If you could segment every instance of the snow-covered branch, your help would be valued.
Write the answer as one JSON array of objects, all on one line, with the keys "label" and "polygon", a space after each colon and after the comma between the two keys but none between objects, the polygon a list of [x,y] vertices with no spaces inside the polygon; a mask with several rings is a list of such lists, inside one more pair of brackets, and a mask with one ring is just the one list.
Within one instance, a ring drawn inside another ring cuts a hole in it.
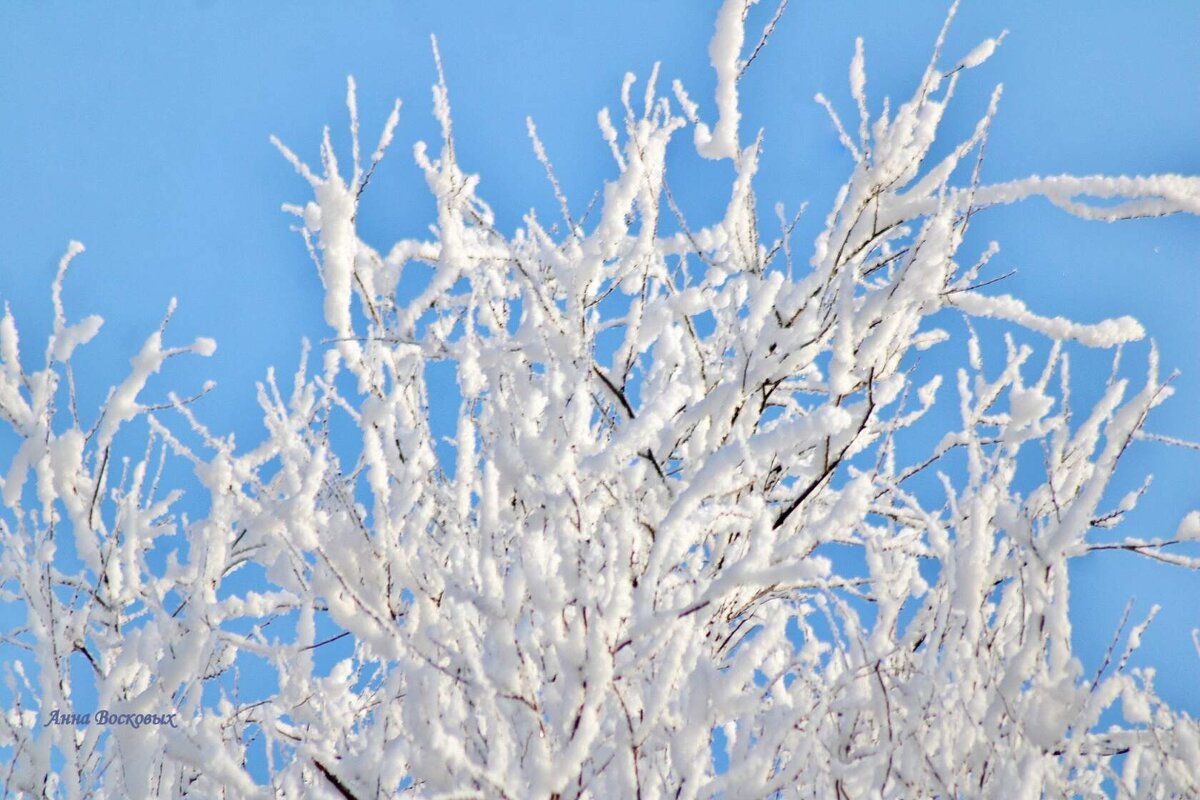
[{"label": "snow-covered branch", "polygon": [[[753,187],[761,147],[740,142],[738,96],[749,2],[726,0],[709,51],[717,77],[713,127],[678,82],[672,100],[657,94],[657,68],[637,109],[626,77],[620,128],[606,110],[599,119],[617,166],[593,221],[574,218],[531,120],[528,129],[567,226],[548,230],[531,211],[519,232],[503,235],[453,145],[449,90],[440,76],[433,97],[444,140],[437,156],[422,142],[413,151],[438,208],[434,240],[400,240],[385,255],[359,238],[356,210],[398,124],[397,103],[367,164],[361,163],[355,84],[348,85],[352,163],[341,167],[326,129],[318,170],[276,142],[313,194],[293,211],[324,285],[329,340],[314,368],[306,350],[286,395],[272,373],[258,389],[266,441],[249,452],[207,432],[185,400],[141,400],[149,378],[174,354],[211,354],[211,340],[168,347],[164,320],[86,431],[74,403],[59,409],[73,356],[101,327],[95,316],[69,326],[59,294],[73,244],[54,285],[55,327],[40,371],[23,370],[13,315],[0,319],[0,416],[23,443],[3,472],[0,591],[25,609],[24,623],[2,635],[22,653],[8,668],[14,703],[0,719],[0,744],[12,754],[5,792],[23,796],[452,797],[499,798],[1101,796],[1108,781],[1126,796],[1195,796],[1200,726],[1156,697],[1151,676],[1118,659],[1092,675],[1071,652],[1068,563],[1108,548],[1195,568],[1196,512],[1169,539],[1097,539],[1097,530],[1120,527],[1146,487],[1113,506],[1107,493],[1126,448],[1171,391],[1153,353],[1140,384],[1114,379],[1091,409],[1070,406],[1071,343],[1110,349],[1145,335],[1132,318],[1085,324],[1036,313],[980,276],[996,249],[959,263],[967,226],[990,206],[1038,196],[1092,220],[1200,212],[1198,178],[1037,177],[986,185],[976,162],[997,111],[998,92],[972,135],[938,164],[927,160],[956,83],[990,56],[1003,37],[987,41],[945,71],[934,60],[907,103],[871,116],[861,41],[852,59],[849,90],[861,114],[855,138],[836,122],[855,163],[804,266],[792,262],[800,246],[760,222]],[[679,216],[667,183],[666,151],[689,125],[697,155],[731,162],[725,216],[696,228]],[[206,499],[203,513],[188,520],[158,486],[164,458],[189,460]],[[971,319],[990,318],[1044,341],[1045,363],[1010,336],[1002,360],[985,362]],[[913,458],[914,428],[935,409],[944,378],[956,386],[958,421]],[[111,714],[149,716],[144,725],[80,725],[75,686],[83,679]],[[274,675],[270,692],[249,701],[228,690],[228,677],[251,660]],[[438,459],[430,406],[457,403],[452,459]],[[117,447],[137,418],[150,418],[145,457],[116,463]],[[431,397],[426,368],[437,361],[454,365],[458,397]],[[270,783],[255,781],[246,765],[250,739],[264,742]],[[951,368],[917,379],[915,354],[932,348]],[[1017,491],[1016,470],[1040,463],[1034,490]],[[349,657],[321,667],[323,650],[348,643]],[[159,540],[171,544],[164,570],[146,556]],[[263,576],[253,590],[233,577],[251,565]],[[967,322],[947,331],[949,310]],[[1145,627],[1124,638],[1131,652]]]}]

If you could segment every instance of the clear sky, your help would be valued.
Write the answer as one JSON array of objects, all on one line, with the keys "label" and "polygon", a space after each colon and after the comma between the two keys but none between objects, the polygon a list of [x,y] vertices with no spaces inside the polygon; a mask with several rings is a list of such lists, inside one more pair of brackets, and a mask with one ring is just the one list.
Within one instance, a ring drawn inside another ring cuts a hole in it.
[{"label": "clear sky", "polygon": [[[531,206],[551,215],[554,202],[525,136],[525,116],[532,116],[577,213],[615,170],[594,123],[601,106],[616,107],[625,70],[645,78],[656,60],[710,110],[712,81],[706,52],[717,1],[673,0],[594,2],[230,2],[4,3],[0,10],[0,298],[12,306],[30,355],[39,354],[51,321],[48,286],[70,238],[87,244],[65,291],[69,315],[102,314],[106,329],[81,355],[81,407],[94,410],[174,296],[179,298],[173,341],[211,334],[221,345],[214,359],[173,362],[157,389],[187,392],[211,376],[220,386],[196,411],[215,432],[234,431],[247,446],[260,438],[254,386],[271,364],[290,374],[303,336],[319,341],[325,334],[316,274],[280,203],[308,200],[307,187],[267,142],[272,132],[312,162],[325,123],[345,145],[345,77],[356,76],[365,140],[373,141],[396,96],[404,100],[396,143],[365,197],[359,232],[377,248],[427,229],[434,207],[408,148],[417,139],[436,141],[429,90],[435,76],[428,35],[438,35],[454,111],[458,153],[464,168],[482,173],[482,191],[510,233]],[[996,82],[1006,87],[988,149],[984,177],[995,182],[1030,174],[1200,172],[1200,4],[1187,2],[966,2],[948,39],[946,64],[1005,28],[1010,33],[995,58],[965,78],[943,129],[948,145],[970,132]],[[1200,219],[1178,218],[1109,224],[1078,221],[1040,201],[981,215],[962,257],[997,238],[1001,270],[1020,269],[1007,286],[1040,313],[1091,321],[1129,313],[1140,319],[1159,343],[1165,366],[1182,370],[1175,396],[1150,422],[1154,432],[1200,440]],[[794,0],[769,47],[743,81],[743,130],[767,129],[759,207],[811,205],[796,242],[810,242],[851,166],[813,95],[822,90],[844,114],[853,113],[845,81],[855,34],[865,38],[869,97],[876,112],[883,97],[908,98],[949,4]],[[1132,595],[1137,619],[1155,602],[1165,606],[1137,661],[1159,665],[1158,689],[1173,704],[1200,714],[1191,630],[1200,626],[1200,577],[1119,554],[1100,554],[1076,570],[1073,601],[1077,649],[1091,673]],[[1136,485],[1148,469],[1158,477],[1129,534],[1168,537],[1185,510],[1200,506],[1200,453],[1139,444],[1130,452],[1123,485]],[[670,162],[689,217],[709,221],[727,195],[728,166],[697,162],[681,136]],[[753,38],[774,7],[765,0],[749,25]],[[1103,364],[1076,373],[1081,384],[1102,380]],[[0,434],[0,464],[11,458],[13,440]]]}]

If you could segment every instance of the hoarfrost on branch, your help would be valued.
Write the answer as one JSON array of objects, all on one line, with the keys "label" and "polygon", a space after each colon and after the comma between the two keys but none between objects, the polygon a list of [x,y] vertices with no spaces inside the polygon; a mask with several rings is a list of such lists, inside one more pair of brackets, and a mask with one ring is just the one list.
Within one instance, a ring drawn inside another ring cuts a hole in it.
[{"label": "hoarfrost on branch", "polygon": [[[1200,212],[1200,181],[1191,177],[1035,177],[988,185],[979,169],[1000,88],[970,137],[935,164],[927,157],[957,84],[994,53],[1002,35],[956,59],[943,53],[944,30],[910,100],[870,112],[862,41],[851,59],[850,92],[860,118],[848,129],[827,105],[853,166],[806,261],[781,210],[781,230],[760,220],[752,185],[763,141],[739,130],[738,83],[752,60],[743,30],[750,3],[725,0],[709,52],[717,77],[715,119],[676,82],[672,100],[627,75],[617,119],[604,110],[599,124],[617,165],[593,215],[574,218],[532,120],[529,131],[564,215],[552,226],[530,212],[516,234],[504,235],[455,151],[446,82],[433,88],[442,147],[413,151],[438,206],[434,236],[378,251],[358,237],[355,212],[398,124],[398,102],[366,166],[361,161],[354,83],[349,83],[352,159],[340,162],[326,130],[318,169],[275,142],[313,191],[293,212],[323,281],[330,338],[315,365],[306,353],[287,390],[271,374],[259,388],[266,440],[248,452],[205,430],[187,398],[144,399],[145,382],[174,355],[212,353],[211,339],[174,346],[164,318],[94,420],[75,409],[71,359],[101,328],[96,316],[68,325],[59,290],[80,245],[71,244],[53,287],[55,324],[40,370],[23,369],[12,313],[0,319],[0,414],[22,442],[3,472],[0,589],[26,616],[4,639],[21,652],[5,669],[13,701],[0,720],[6,794],[23,796],[631,798],[1199,796],[1200,726],[1156,697],[1150,672],[1126,668],[1146,623],[1121,630],[1105,663],[1085,667],[1071,654],[1068,561],[1113,548],[1196,568],[1181,542],[1200,538],[1196,511],[1168,539],[1097,538],[1137,505],[1140,490],[1110,507],[1106,489],[1128,444],[1146,433],[1146,416],[1172,392],[1152,350],[1140,382],[1113,377],[1094,407],[1072,407],[1068,367],[1072,347],[1113,349],[1145,336],[1130,317],[1086,324],[1038,313],[994,288],[986,266],[998,249],[959,253],[974,214],[1039,195],[1081,218],[1110,219]],[[666,149],[689,126],[697,156],[727,161],[734,174],[723,219],[691,228],[667,187]],[[454,365],[459,391],[452,464],[436,455],[426,368],[437,361]],[[75,714],[73,682],[84,679],[110,714],[178,714],[176,726],[111,727],[40,724]],[[264,700],[204,702],[205,687],[251,659],[268,666],[277,681]],[[207,510],[191,520],[172,511],[180,495],[158,486],[162,457],[192,461]],[[120,429],[144,417],[151,433],[145,457],[116,463]],[[998,364],[970,320],[998,319],[1037,349],[1008,336]],[[958,410],[940,441],[905,435],[940,405]],[[927,349],[961,366],[916,382],[913,354]],[[354,654],[327,671],[315,668],[319,649],[349,636]],[[1042,465],[1039,486],[1023,494],[1013,487],[1019,459]],[[256,563],[267,577],[254,591],[229,587],[232,574]],[[246,753],[265,742],[268,784],[252,777]],[[172,549],[166,571],[152,572],[146,554],[158,545]],[[335,448],[329,425],[339,417],[356,432]]]}]

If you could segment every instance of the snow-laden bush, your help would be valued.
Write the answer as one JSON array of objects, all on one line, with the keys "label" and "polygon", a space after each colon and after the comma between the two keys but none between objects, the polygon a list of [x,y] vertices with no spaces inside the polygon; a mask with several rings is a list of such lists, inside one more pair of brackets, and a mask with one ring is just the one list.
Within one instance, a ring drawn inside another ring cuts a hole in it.
[{"label": "snow-laden bush", "polygon": [[[181,397],[153,407],[142,389],[170,356],[213,351],[210,339],[176,347],[163,322],[93,421],[76,412],[70,359],[101,327],[96,316],[71,324],[59,298],[73,243],[54,283],[55,324],[40,370],[23,369],[12,314],[0,320],[0,413],[21,441],[3,469],[0,588],[25,616],[6,636],[10,703],[0,722],[7,796],[124,797],[768,798],[1198,796],[1200,725],[1157,699],[1150,674],[1125,668],[1143,627],[1116,641],[1109,660],[1086,668],[1071,654],[1068,561],[1115,547],[1196,568],[1197,561],[1159,541],[1098,539],[1139,501],[1137,492],[1113,504],[1105,490],[1124,451],[1170,391],[1152,352],[1140,384],[1113,377],[1091,409],[1070,405],[1068,352],[1079,347],[1114,349],[1145,334],[1132,318],[1085,324],[1039,315],[993,286],[985,268],[996,247],[957,259],[967,226],[990,206],[1042,196],[1072,215],[1105,220],[1200,211],[1197,178],[1036,177],[988,186],[978,170],[999,92],[970,137],[935,164],[928,156],[954,87],[1000,43],[990,39],[955,62],[938,45],[910,101],[870,114],[861,41],[849,69],[858,122],[837,128],[855,164],[810,252],[759,215],[752,186],[761,148],[739,126],[738,81],[756,49],[743,36],[747,0],[725,0],[709,50],[717,78],[715,118],[676,83],[669,98],[627,76],[620,119],[599,118],[618,170],[589,219],[573,218],[531,123],[530,135],[562,203],[563,220],[550,227],[531,214],[507,237],[456,158],[445,83],[433,92],[444,139],[436,158],[420,143],[414,154],[437,201],[436,237],[377,251],[358,238],[355,211],[397,124],[398,106],[364,166],[352,82],[348,90],[353,156],[339,163],[327,131],[317,171],[279,145],[314,194],[294,211],[325,288],[326,350],[281,390],[272,375],[259,390],[266,441],[247,453],[206,430]],[[682,134],[702,158],[728,161],[736,172],[723,219],[689,228],[668,191],[665,151]],[[426,370],[434,362],[453,364],[460,393],[452,459],[438,459]],[[157,446],[193,463],[204,512],[188,520],[159,484]],[[969,322],[983,317],[1047,344],[1039,355],[1010,336],[1001,364]],[[221,680],[254,662],[274,676],[267,698],[243,702]],[[147,456],[120,464],[113,454],[123,425],[148,421]],[[948,406],[958,411],[940,439],[910,432]],[[928,350],[947,375],[915,377],[915,352]],[[322,669],[321,649],[349,639],[353,656]],[[247,753],[265,745],[267,783],[254,779]],[[1038,469],[1032,492],[1014,488],[1018,463]],[[1200,514],[1191,513],[1173,539],[1200,539]],[[263,571],[251,590],[235,576],[253,564]],[[75,704],[84,681],[95,706]]]}]

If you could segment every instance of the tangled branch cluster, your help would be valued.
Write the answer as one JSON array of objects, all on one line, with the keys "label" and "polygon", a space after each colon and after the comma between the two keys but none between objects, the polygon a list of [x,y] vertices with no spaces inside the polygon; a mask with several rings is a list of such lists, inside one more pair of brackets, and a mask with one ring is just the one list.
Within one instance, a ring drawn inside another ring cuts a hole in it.
[{"label": "tangled branch cluster", "polygon": [[[1167,540],[1097,539],[1137,504],[1138,491],[1109,508],[1106,490],[1123,453],[1170,390],[1152,353],[1140,386],[1114,376],[1092,408],[1072,407],[1068,365],[1072,346],[1116,349],[1144,334],[1128,317],[1089,325],[1039,315],[994,288],[984,271],[997,246],[959,262],[965,231],[985,208],[1041,195],[1076,216],[1101,219],[1200,212],[1200,181],[1194,178],[1037,177],[989,186],[979,170],[999,91],[970,137],[935,164],[927,157],[958,82],[1000,43],[989,39],[947,70],[940,39],[911,99],[870,113],[861,40],[850,65],[850,88],[860,119],[848,129],[829,108],[854,165],[805,264],[784,218],[777,234],[760,219],[753,189],[762,140],[742,141],[737,87],[744,70],[746,0],[725,0],[710,50],[718,80],[712,124],[677,81],[672,100],[626,76],[621,120],[599,117],[619,175],[606,184],[594,219],[574,219],[531,122],[530,133],[562,205],[562,222],[549,227],[532,213],[507,237],[456,156],[445,82],[433,90],[444,142],[436,158],[420,143],[414,154],[437,201],[436,236],[376,251],[356,233],[357,205],[398,124],[398,103],[364,167],[352,82],[348,95],[354,154],[345,168],[325,133],[319,173],[279,145],[314,193],[294,211],[325,288],[325,318],[333,334],[316,368],[304,359],[287,394],[271,375],[259,391],[266,440],[246,453],[202,427],[184,398],[168,401],[194,432],[174,434],[142,397],[146,381],[174,354],[212,352],[211,340],[170,348],[155,331],[89,428],[75,409],[71,355],[100,330],[98,317],[68,325],[59,295],[73,245],[54,284],[55,326],[40,371],[22,369],[12,314],[0,321],[0,414],[22,441],[4,474],[0,590],[26,612],[4,641],[20,653],[6,668],[12,700],[0,722],[6,794],[67,797],[622,798],[1197,796],[1200,725],[1157,699],[1150,674],[1126,668],[1145,623],[1132,629],[1094,674],[1071,655],[1068,561],[1115,547],[1196,568],[1200,563],[1169,546],[1200,537],[1200,514],[1193,511]],[[684,222],[666,183],[668,143],[690,127],[698,156],[730,163],[734,176],[724,217],[699,229]],[[959,419],[919,457],[900,441],[937,403],[943,377],[916,381],[913,354],[931,349],[952,363],[961,318],[966,357],[950,377]],[[111,714],[178,714],[177,724],[110,727],[41,724],[51,714],[80,714],[72,687],[83,675]],[[437,457],[427,368],[452,363],[460,392],[452,461]],[[193,462],[207,509],[185,520],[155,476],[155,448]],[[972,321],[986,317],[1045,339],[1044,358],[1009,337],[1003,363],[986,365]],[[276,683],[253,703],[207,687],[249,661],[268,667]],[[115,463],[118,430],[143,417],[152,431],[144,459]],[[322,647],[349,637],[354,654],[328,670],[316,666]],[[1031,455],[1042,470],[1033,491],[1018,492],[1013,477]],[[231,578],[254,564],[265,578],[251,591]],[[267,783],[252,777],[248,752],[265,751]],[[155,547],[171,551],[165,571],[149,567]],[[341,442],[331,431],[349,420],[354,433]]]}]

